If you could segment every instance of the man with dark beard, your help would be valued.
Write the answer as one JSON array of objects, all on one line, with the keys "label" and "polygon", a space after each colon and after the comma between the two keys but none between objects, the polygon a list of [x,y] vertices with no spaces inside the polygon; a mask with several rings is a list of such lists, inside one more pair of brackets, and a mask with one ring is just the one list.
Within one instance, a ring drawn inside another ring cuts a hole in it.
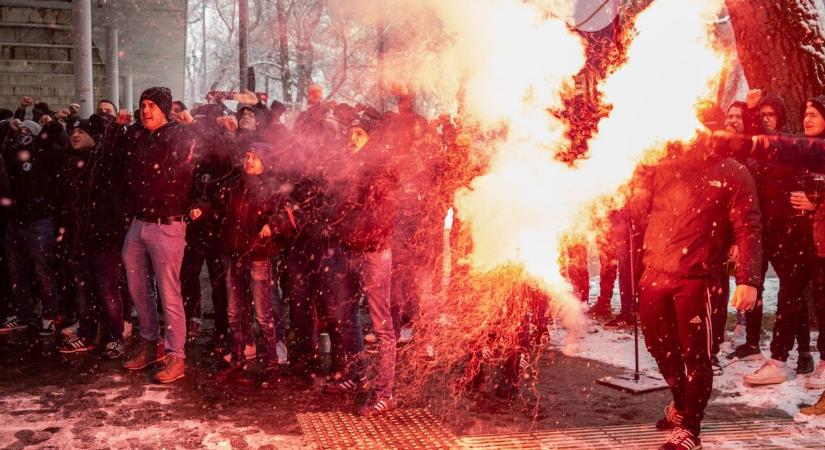
[{"label": "man with dark beard", "polygon": [[731,240],[739,247],[740,259],[736,274],[737,287],[732,302],[738,310],[752,309],[761,279],[761,222],[756,190],[752,177],[744,166],[720,154],[702,140],[690,146],[671,145],[667,156],[640,178],[632,199],[637,216],[649,218],[644,240],[644,269],[639,288],[640,318],[647,348],[654,357],[674,397],[657,428],[674,428],[670,438],[659,448],[664,450],[693,449],[701,447],[700,426],[711,392],[713,376],[711,365],[712,332],[710,287],[719,280]]}]

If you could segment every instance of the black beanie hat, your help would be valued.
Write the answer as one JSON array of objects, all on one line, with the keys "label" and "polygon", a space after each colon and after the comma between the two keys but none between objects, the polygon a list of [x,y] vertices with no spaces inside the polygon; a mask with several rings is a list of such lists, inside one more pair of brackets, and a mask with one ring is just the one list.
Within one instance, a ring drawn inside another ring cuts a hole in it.
[{"label": "black beanie hat", "polygon": [[75,120],[67,127],[69,135],[75,129],[81,129],[94,138],[101,134],[104,130],[108,123],[112,121],[109,115],[105,114],[102,115],[98,114],[93,114],[87,119],[79,120]]},{"label": "black beanie hat", "polygon": [[260,120],[259,114],[257,109],[249,105],[242,105],[237,108],[237,110],[235,116],[236,120],[239,121],[243,116],[244,112],[248,110],[251,111],[256,118],[256,120]]},{"label": "black beanie hat", "polygon": [[167,118],[169,119],[173,100],[171,90],[165,87],[152,87],[145,90],[141,95],[139,104],[145,100],[149,100],[155,103],[164,113]]}]

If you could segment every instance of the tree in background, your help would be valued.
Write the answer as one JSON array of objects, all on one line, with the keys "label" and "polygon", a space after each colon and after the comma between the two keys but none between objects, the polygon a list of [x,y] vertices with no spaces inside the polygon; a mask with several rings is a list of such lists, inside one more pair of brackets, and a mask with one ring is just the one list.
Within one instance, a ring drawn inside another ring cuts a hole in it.
[{"label": "tree in background", "polygon": [[822,0],[725,0],[735,34],[737,51],[749,86],[777,94],[786,100],[789,110],[789,123],[795,131],[799,131],[806,100],[812,96],[825,94],[825,13]]}]

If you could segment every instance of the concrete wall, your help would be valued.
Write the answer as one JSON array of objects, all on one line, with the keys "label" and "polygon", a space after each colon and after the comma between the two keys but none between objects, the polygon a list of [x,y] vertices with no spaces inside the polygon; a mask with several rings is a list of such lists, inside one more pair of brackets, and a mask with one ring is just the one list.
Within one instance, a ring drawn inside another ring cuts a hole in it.
[{"label": "concrete wall", "polygon": [[[182,98],[184,93],[186,21],[186,0],[106,0],[102,7],[100,0],[93,0],[92,5],[93,42],[101,51],[101,55],[105,54],[106,40],[105,26],[113,26],[119,29],[120,71],[121,77],[131,74],[134,78],[134,100],[137,104],[141,92],[148,87],[157,86],[165,86],[171,89],[175,98]],[[121,82],[121,102],[125,101],[125,85]]]}]

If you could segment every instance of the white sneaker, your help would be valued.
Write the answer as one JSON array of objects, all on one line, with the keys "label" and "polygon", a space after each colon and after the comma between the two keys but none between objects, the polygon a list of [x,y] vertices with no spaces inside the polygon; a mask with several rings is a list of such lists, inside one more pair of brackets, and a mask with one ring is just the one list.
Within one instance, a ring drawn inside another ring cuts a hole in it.
[{"label": "white sneaker", "polygon": [[746,342],[746,326],[742,324],[736,324],[733,331],[733,335],[732,342],[736,345],[740,345]]},{"label": "white sneaker", "polygon": [[44,337],[49,336],[54,336],[56,332],[56,325],[54,320],[50,319],[41,319],[41,327],[39,331],[39,335]]},{"label": "white sneaker", "polygon": [[129,321],[124,321],[123,328],[123,332],[122,336],[124,340],[128,339],[132,335],[133,327],[132,323]]},{"label": "white sneaker", "polygon": [[[244,353],[246,360],[250,360],[255,359],[256,355],[256,348],[255,344],[247,344],[244,349]],[[223,359],[228,363],[232,362],[231,361],[231,353],[224,355]]]},{"label": "white sneaker", "polygon": [[276,352],[278,364],[280,365],[289,364],[288,357],[288,352],[286,344],[282,341],[278,341],[276,344]]},{"label": "white sneaker", "polygon": [[413,338],[413,331],[412,327],[407,326],[403,326],[400,330],[398,342],[400,344],[405,344],[411,342]]},{"label": "white sneaker", "polygon": [[786,367],[786,363],[773,359],[769,359],[762,367],[752,374],[743,376],[743,380],[746,384],[753,385],[763,385],[780,384],[791,379],[791,375]]},{"label": "white sneaker", "polygon": [[66,337],[76,336],[78,328],[79,328],[79,322],[80,321],[76,322],[70,326],[66,327],[61,330],[61,335],[62,335]]},{"label": "white sneaker", "polygon": [[817,365],[813,373],[806,378],[805,387],[809,389],[821,389],[825,388],[825,361],[820,360]]}]

